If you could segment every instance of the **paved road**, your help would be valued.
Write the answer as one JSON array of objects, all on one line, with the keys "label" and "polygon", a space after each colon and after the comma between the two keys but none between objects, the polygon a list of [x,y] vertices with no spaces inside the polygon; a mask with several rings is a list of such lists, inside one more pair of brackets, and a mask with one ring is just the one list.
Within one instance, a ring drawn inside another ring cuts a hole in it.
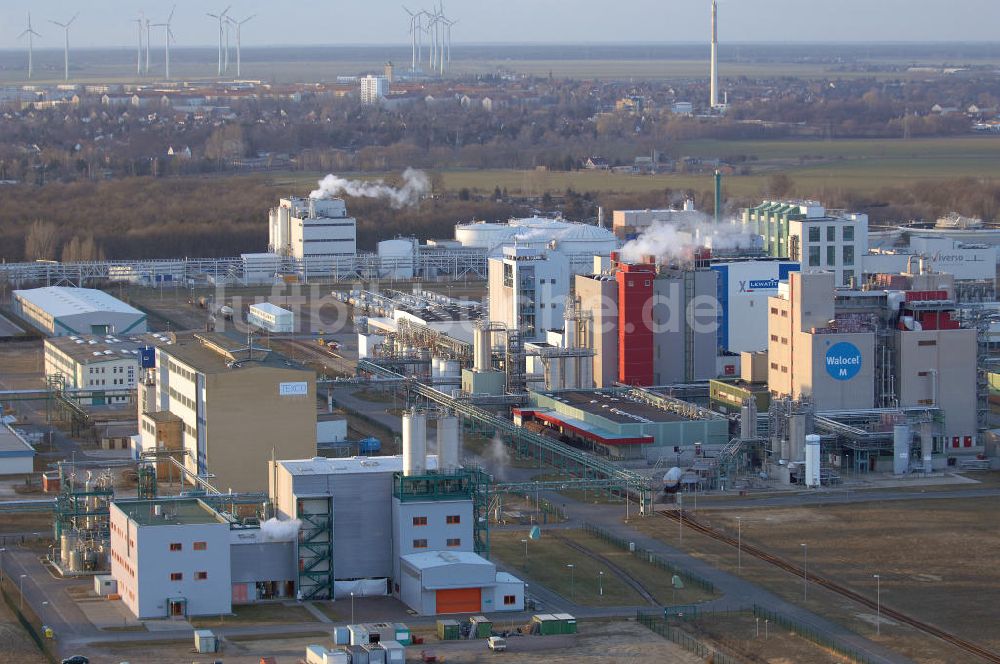
[{"label": "paved road", "polygon": [[990,487],[968,487],[964,486],[953,490],[889,489],[876,489],[860,491],[845,491],[814,493],[796,493],[791,495],[755,498],[745,500],[703,501],[699,506],[701,510],[718,509],[751,509],[765,507],[791,507],[848,504],[889,501],[962,499],[992,497],[1000,497],[1000,488]]}]

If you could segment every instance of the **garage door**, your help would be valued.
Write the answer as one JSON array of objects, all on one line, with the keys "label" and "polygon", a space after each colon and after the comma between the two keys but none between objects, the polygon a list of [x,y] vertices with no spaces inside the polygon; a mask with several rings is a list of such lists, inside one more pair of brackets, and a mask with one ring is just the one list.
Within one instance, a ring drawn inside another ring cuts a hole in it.
[{"label": "garage door", "polygon": [[436,594],[436,612],[440,614],[461,613],[478,613],[481,609],[481,588],[466,588],[462,589],[438,590]]}]

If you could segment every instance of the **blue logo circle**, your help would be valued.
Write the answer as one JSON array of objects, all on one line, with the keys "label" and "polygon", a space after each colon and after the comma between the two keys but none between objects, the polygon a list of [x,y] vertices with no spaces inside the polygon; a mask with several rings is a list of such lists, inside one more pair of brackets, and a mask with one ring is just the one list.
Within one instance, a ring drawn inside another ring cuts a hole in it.
[{"label": "blue logo circle", "polygon": [[826,353],[825,360],[827,373],[835,379],[844,381],[852,379],[859,373],[862,365],[862,353],[854,344],[847,342],[839,342],[830,347]]}]

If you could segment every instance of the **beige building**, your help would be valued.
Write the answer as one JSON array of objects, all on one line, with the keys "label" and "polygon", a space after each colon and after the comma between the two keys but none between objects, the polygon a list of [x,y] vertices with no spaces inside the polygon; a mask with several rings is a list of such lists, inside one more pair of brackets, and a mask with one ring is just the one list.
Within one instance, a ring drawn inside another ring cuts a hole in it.
[{"label": "beige building", "polygon": [[596,388],[613,387],[618,380],[618,285],[613,276],[598,274],[596,275],[576,275],[575,280],[575,294],[580,312],[589,315],[588,327],[581,345],[594,351],[593,364],[593,377]]},{"label": "beige building", "polygon": [[172,438],[179,419],[183,463],[189,472],[203,477],[219,491],[264,491],[267,486],[267,462],[273,455],[279,458],[310,458],[316,455],[317,414],[315,373],[273,352],[260,348],[248,349],[245,343],[220,334],[200,333],[156,350],[156,367],[148,372],[139,391],[140,434],[137,452],[175,446]]},{"label": "beige building", "polygon": [[44,367],[46,377],[60,380],[66,388],[85,390],[89,393],[80,399],[84,405],[102,405],[128,403],[132,401],[131,391],[135,389],[140,371],[140,351],[141,347],[158,345],[163,342],[163,337],[143,335],[120,338],[112,336],[75,335],[46,338],[44,342]]}]

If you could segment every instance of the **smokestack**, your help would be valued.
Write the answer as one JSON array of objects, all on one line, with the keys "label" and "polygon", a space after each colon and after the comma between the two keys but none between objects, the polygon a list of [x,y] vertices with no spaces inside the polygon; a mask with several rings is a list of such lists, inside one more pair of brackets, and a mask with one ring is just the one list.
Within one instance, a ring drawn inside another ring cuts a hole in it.
[{"label": "smokestack", "polygon": [[714,223],[719,225],[722,205],[722,176],[720,171],[716,169],[714,176],[714,184],[715,188],[714,193],[715,197],[714,202]]},{"label": "smokestack", "polygon": [[413,410],[404,413],[402,417],[403,449],[403,472],[405,476],[422,475],[426,473],[426,415]]},{"label": "smokestack", "polygon": [[711,56],[710,75],[711,79],[710,84],[710,105],[713,109],[719,106],[718,87],[718,13],[717,0],[713,0],[712,4],[711,27]]}]

